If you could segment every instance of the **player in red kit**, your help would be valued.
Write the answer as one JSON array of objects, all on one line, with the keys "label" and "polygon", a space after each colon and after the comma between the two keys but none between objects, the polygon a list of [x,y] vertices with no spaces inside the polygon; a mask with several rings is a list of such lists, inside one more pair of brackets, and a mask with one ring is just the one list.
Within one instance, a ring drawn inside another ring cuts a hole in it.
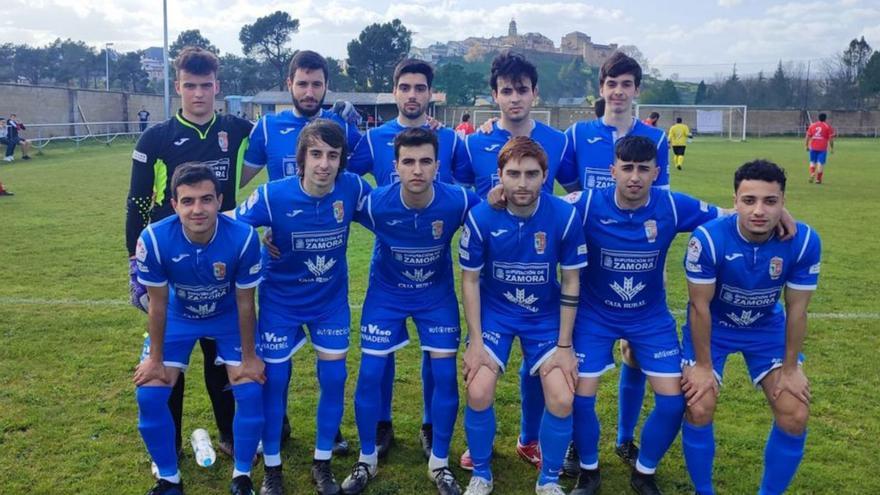
[{"label": "player in red kit", "polygon": [[806,134],[805,145],[809,154],[809,160],[810,182],[813,183],[821,184],[823,180],[824,167],[829,148],[833,153],[833,142],[835,135],[834,129],[826,122],[827,116],[825,113],[820,113],[818,117],[819,121],[811,124],[807,130]]}]

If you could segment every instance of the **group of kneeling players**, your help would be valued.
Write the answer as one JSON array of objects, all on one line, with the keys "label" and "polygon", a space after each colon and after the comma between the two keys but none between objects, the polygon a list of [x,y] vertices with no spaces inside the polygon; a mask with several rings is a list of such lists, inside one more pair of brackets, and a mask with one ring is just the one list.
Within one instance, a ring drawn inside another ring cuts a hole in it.
[{"label": "group of kneeling players", "polygon": [[[657,494],[656,467],[681,429],[685,463],[698,494],[712,494],[713,416],[727,354],[743,352],[753,383],[763,389],[775,418],[767,443],[760,494],[784,493],[803,455],[810,391],[800,366],[808,303],[819,276],[820,241],[811,227],[795,222],[784,210],[785,172],[772,162],[757,159],[741,166],[734,176],[734,208],[728,211],[669,189],[668,148],[663,132],[631,117],[642,68],[631,58],[617,52],[600,68],[600,92],[607,105],[603,118],[577,123],[562,133],[529,117],[539,87],[536,67],[517,53],[504,52],[493,61],[489,82],[502,116],[465,140],[426,117],[434,70],[424,61],[406,59],[395,68],[393,82],[399,117],[361,136],[345,113],[322,110],[328,75],[326,61],[316,52],[299,51],[290,64],[288,85],[295,108],[251,122],[213,113],[213,99],[219,90],[217,58],[202,49],[186,48],[175,62],[182,108],[175,117],[146,131],[135,148],[126,224],[134,304],[148,313],[148,336],[135,374],[140,430],[159,477],[149,494],[183,493],[178,464],[183,373],[197,339],[205,352],[205,375],[220,433],[220,448],[234,457],[232,494],[252,494],[251,467],[260,442],[265,468],[261,494],[284,494],[280,446],[289,433],[286,414],[293,355],[310,339],[316,353],[319,388],[312,478],[319,494],[363,493],[393,441],[391,413],[395,352],[409,343],[406,319],[414,320],[422,353],[424,416],[419,437],[428,461],[428,473],[441,495],[463,493],[447,459],[459,407],[459,366],[465,386],[464,426],[468,447],[458,463],[473,472],[464,494],[481,495],[493,492],[492,451],[496,431],[495,390],[517,336],[522,350],[522,418],[516,453],[538,467],[537,494],[561,494],[560,473],[577,477],[573,495],[597,494],[600,486],[596,397],[600,376],[614,367],[613,344],[624,340],[616,453],[632,466],[631,486],[640,494]],[[361,454],[345,481],[337,483],[330,468],[331,457],[349,448],[340,433],[350,329],[346,251],[352,221],[373,232],[375,241],[360,327],[361,358],[353,401]],[[682,341],[666,303],[664,279],[667,251],[678,232],[692,232],[684,262],[690,299]],[[457,361],[461,335],[459,305],[454,285],[452,240],[460,229],[458,255],[467,340],[462,359]],[[656,398],[637,447],[633,436],[648,380]],[[270,180],[237,206],[234,193],[266,166]],[[256,227],[272,229],[262,249]],[[552,195],[556,181],[571,194],[563,198]],[[376,188],[360,177],[369,172]]]}]

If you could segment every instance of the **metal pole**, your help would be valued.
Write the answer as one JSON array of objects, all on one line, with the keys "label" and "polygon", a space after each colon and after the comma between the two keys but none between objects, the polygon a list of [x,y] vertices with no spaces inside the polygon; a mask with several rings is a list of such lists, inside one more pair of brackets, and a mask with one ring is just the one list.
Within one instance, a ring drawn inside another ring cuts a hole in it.
[{"label": "metal pole", "polygon": [[171,109],[169,82],[168,37],[167,4],[167,0],[163,0],[163,29],[164,33],[163,56],[164,84],[164,117],[166,120],[170,118],[171,113]]},{"label": "metal pole", "polygon": [[105,85],[105,90],[109,92],[109,52],[110,48],[109,47],[113,46],[113,43],[105,43],[105,74],[106,78]]}]

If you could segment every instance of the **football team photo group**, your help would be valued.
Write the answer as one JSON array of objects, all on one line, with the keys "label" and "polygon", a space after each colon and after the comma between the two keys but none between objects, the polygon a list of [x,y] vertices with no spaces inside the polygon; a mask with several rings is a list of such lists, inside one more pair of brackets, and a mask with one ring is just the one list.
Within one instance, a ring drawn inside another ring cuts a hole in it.
[{"label": "football team photo group", "polygon": [[[714,417],[725,382],[728,357],[741,353],[761,408],[764,436],[742,443],[759,452],[762,465],[731,458],[736,470],[763,472],[749,493],[775,495],[795,486],[807,439],[811,389],[803,365],[808,308],[818,283],[822,252],[820,233],[787,210],[787,179],[808,180],[803,169],[786,172],[772,156],[753,156],[725,178],[731,200],[726,207],[677,191],[671,170],[689,172],[683,160],[692,132],[679,118],[668,132],[633,115],[643,75],[639,62],[618,50],[599,67],[597,116],[558,130],[530,114],[545,76],[524,54],[505,49],[491,60],[487,90],[501,114],[487,121],[450,128],[429,115],[435,72],[431,63],[408,57],[399,62],[391,76],[398,117],[363,131],[349,102],[324,102],[331,81],[327,60],[314,50],[299,50],[288,63],[286,85],[293,108],[250,120],[215,111],[220,59],[208,50],[186,46],[174,60],[173,86],[181,107],[171,119],[146,128],[133,149],[125,225],[132,304],[145,314],[147,333],[133,377],[139,430],[157,478],[149,495],[181,495],[196,482],[181,475],[185,378],[197,342],[204,359],[204,383],[216,425],[215,446],[233,459],[229,491],[235,495],[394,493],[393,489],[376,490],[376,482],[396,469],[393,453],[402,437],[421,446],[425,493],[480,495],[499,492],[495,479],[514,475],[492,468],[498,452],[518,454],[528,481],[520,493],[588,495],[602,493],[609,463],[626,463],[632,493],[661,494],[659,478],[674,479],[684,493],[716,494]],[[421,405],[395,412],[394,394],[404,347],[419,346]],[[350,288],[349,237],[355,223],[369,231],[372,254],[365,294]],[[290,407],[304,397],[288,393],[298,369],[315,369],[313,432],[291,438],[291,429],[304,421]],[[810,181],[821,183],[834,132],[822,114],[807,135]],[[666,300],[671,267],[684,267],[688,301],[681,329]],[[311,486],[302,486],[283,452],[291,442],[306,442],[312,451]],[[620,460],[600,455],[600,413],[607,404],[617,417],[613,451]],[[515,416],[495,410],[500,382],[516,382]],[[617,393],[598,396],[603,375],[619,366]],[[401,416],[421,411],[418,430],[400,428]],[[663,465],[679,436],[684,462]],[[515,445],[495,441],[502,429],[518,430]],[[342,434],[346,410],[353,411],[355,436]],[[359,322],[352,317],[352,300],[363,300]],[[684,250],[672,244],[679,233],[689,237]],[[333,469],[344,462],[347,475],[337,480]],[[265,178],[248,196],[238,190]],[[651,405],[640,424],[646,393]]]}]

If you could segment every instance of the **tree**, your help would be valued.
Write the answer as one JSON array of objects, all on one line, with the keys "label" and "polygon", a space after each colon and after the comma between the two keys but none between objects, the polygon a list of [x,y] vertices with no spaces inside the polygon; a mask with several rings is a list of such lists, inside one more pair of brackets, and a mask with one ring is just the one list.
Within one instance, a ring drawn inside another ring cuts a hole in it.
[{"label": "tree", "polygon": [[747,92],[745,86],[739,77],[734,66],[733,72],[729,78],[723,82],[717,93],[715,102],[721,104],[735,104],[739,105],[747,103]]},{"label": "tree", "polygon": [[347,92],[354,91],[355,87],[355,82],[348,74],[343,71],[340,61],[331,57],[327,57],[328,69],[329,75],[328,88],[337,92]]},{"label": "tree", "polygon": [[880,96],[880,51],[875,51],[871,56],[861,73],[859,82],[860,88],[863,94],[869,97],[873,97]]},{"label": "tree", "polygon": [[870,46],[865,40],[863,35],[860,40],[852,39],[845,51],[840,55],[840,61],[845,74],[848,80],[852,82],[857,82],[873,51]]},{"label": "tree", "polygon": [[13,59],[14,69],[16,80],[20,77],[25,78],[31,85],[38,85],[43,77],[46,77],[50,71],[48,67],[48,55],[47,50],[28,46],[29,45],[17,45],[15,49],[15,54]]},{"label": "tree", "polygon": [[434,86],[437,90],[442,91],[446,93],[447,103],[457,105],[463,105],[468,106],[473,105],[477,95],[484,91],[487,86],[486,82],[482,75],[474,72],[468,72],[462,65],[451,63],[440,66],[435,73]]},{"label": "tree", "polygon": [[697,88],[694,101],[694,104],[697,105],[703,104],[707,99],[708,95],[707,94],[707,87],[704,81],[705,80],[701,80]]},{"label": "tree", "polygon": [[6,43],[1,45],[0,46],[0,81],[8,81],[15,82],[14,62],[15,56],[15,46],[11,43]]},{"label": "tree", "polygon": [[349,42],[347,47],[348,55],[348,72],[355,82],[358,88],[365,91],[382,92],[392,91],[393,71],[397,63],[404,59],[411,49],[412,37],[412,32],[406,28],[399,19],[395,19],[391,22],[383,24],[375,23],[368,26],[359,34],[358,38]]},{"label": "tree", "polygon": [[572,62],[562,67],[558,74],[558,88],[560,97],[583,97],[592,92],[590,81],[592,73],[585,63],[582,57],[578,56],[573,59]]},{"label": "tree", "polygon": [[143,55],[143,51],[131,51],[120,55],[113,67],[112,78],[119,81],[120,88],[125,91],[136,92],[147,92],[149,80],[147,73],[143,69],[141,65],[141,59]]},{"label": "tree", "polygon": [[169,59],[175,59],[181,50],[188,46],[200,47],[219,56],[219,49],[210,42],[207,38],[202,35],[198,29],[184,30],[178,35],[177,39],[173,42],[169,48]]},{"label": "tree", "polygon": [[292,55],[292,50],[288,45],[291,40],[291,35],[299,31],[299,20],[282,11],[277,11],[267,16],[258,18],[253,24],[245,25],[238,34],[245,55],[252,56],[273,66],[277,73],[277,82],[279,90],[284,90],[287,66]]},{"label": "tree", "polygon": [[680,96],[674,82],[670,79],[666,79],[658,84],[654,84],[642,92],[638,102],[645,104],[681,104]]},{"label": "tree", "polygon": [[47,67],[51,72],[49,73],[56,83],[67,86],[90,87],[89,81],[92,76],[99,77],[103,76],[105,71],[103,50],[99,57],[94,48],[87,45],[83,41],[63,40],[59,38],[46,47]]},{"label": "tree", "polygon": [[275,71],[274,67],[251,58],[241,57],[231,54],[226,54],[220,58],[220,71],[218,75],[221,91],[226,95],[252,95],[264,89],[275,86]]},{"label": "tree", "polygon": [[768,105],[773,108],[789,108],[792,102],[792,91],[791,82],[783,68],[782,61],[780,60],[776,70],[768,83]]}]

